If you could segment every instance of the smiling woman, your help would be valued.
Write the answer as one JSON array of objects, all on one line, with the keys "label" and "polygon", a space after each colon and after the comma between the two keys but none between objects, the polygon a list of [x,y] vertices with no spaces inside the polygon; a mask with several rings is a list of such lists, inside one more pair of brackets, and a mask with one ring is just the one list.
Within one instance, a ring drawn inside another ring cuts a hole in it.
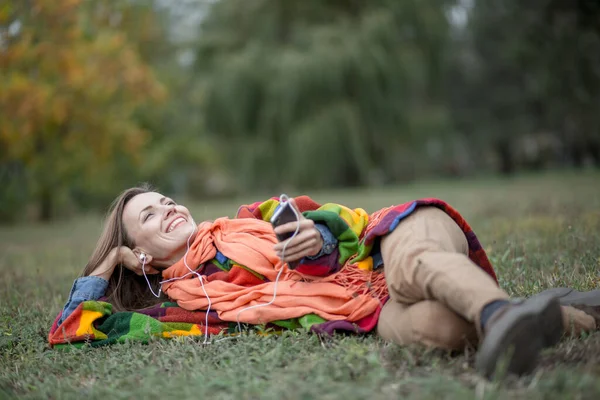
[{"label": "smiling woman", "polygon": [[[141,228],[142,222],[136,216],[135,208],[128,207],[129,203],[136,204],[138,196],[157,195],[148,184],[126,190],[114,201],[106,218],[104,228],[90,259],[81,276],[90,278],[77,280],[73,286],[68,302],[63,311],[61,320],[64,320],[77,306],[81,301],[98,298],[105,296],[117,311],[137,309],[152,305],[156,302],[156,298],[148,296],[146,280],[142,278],[142,263],[139,257],[141,253],[136,247],[137,243],[129,232],[137,226]],[[152,284],[157,284],[160,280],[157,269],[147,266],[146,272],[151,274],[149,278]],[[125,221],[126,215],[131,216],[132,226],[128,226]],[[147,258],[152,253],[148,251]],[[126,207],[130,212],[125,211]]]},{"label": "smiling woman", "polygon": [[146,254],[146,263],[158,267],[168,267],[180,259],[184,254],[186,241],[195,230],[196,226],[190,212],[186,207],[177,204],[172,200],[155,192],[149,192],[140,194],[132,198],[125,206],[123,214],[123,225],[130,239],[135,245],[133,251],[138,257],[142,253]]},{"label": "smiling woman", "polygon": [[[363,210],[330,203],[321,205],[306,196],[288,200],[298,220],[273,228],[269,221],[282,204],[275,198],[240,207],[235,219],[222,218],[197,225],[185,207],[145,186],[124,191],[113,204],[98,244],[81,278],[76,280],[67,303],[58,319],[60,325],[83,301],[103,298],[118,310],[136,310],[157,303],[152,287],[161,287],[163,300],[170,299],[186,310],[204,312],[207,319],[201,331],[208,332],[209,318],[227,330],[230,322],[285,327],[302,326],[320,334],[343,330],[361,333],[375,331],[383,338],[401,344],[417,343],[432,347],[459,350],[469,344],[480,345],[476,367],[488,377],[494,372],[498,359],[511,350],[508,371],[519,374],[532,372],[540,350],[557,342],[566,328],[570,334],[597,328],[593,316],[572,307],[562,307],[554,295],[543,295],[517,303],[509,301],[509,297],[498,285],[495,272],[475,234],[457,211],[443,201],[429,198],[386,208],[369,215]],[[600,306],[600,294],[583,295],[588,306]],[[277,238],[291,233],[295,235],[280,242]],[[569,304],[569,298],[563,297],[562,304]]]},{"label": "smiling woman", "polygon": [[[113,203],[105,222],[105,226],[94,251],[84,270],[81,278],[75,281],[68,301],[64,308],[59,322],[64,321],[82,301],[104,297],[117,311],[126,311],[139,309],[154,305],[157,300],[150,287],[161,287],[164,270],[181,260],[187,249],[188,241],[198,229],[188,209],[156,191],[149,184],[125,190]],[[301,222],[302,231],[297,235],[296,243],[286,249],[287,256],[286,261],[295,261],[306,257],[308,261],[313,256],[323,256],[331,253],[337,241],[323,224],[317,226],[308,219]],[[322,233],[330,240],[323,250]],[[159,301],[169,300],[162,294]],[[274,251],[278,250],[275,244]]]}]

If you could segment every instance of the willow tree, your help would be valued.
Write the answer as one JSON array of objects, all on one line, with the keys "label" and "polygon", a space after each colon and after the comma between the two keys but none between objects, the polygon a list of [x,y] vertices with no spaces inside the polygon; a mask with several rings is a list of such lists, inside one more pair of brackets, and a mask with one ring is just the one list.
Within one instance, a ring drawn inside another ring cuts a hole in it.
[{"label": "willow tree", "polygon": [[243,186],[269,188],[281,183],[304,186],[351,185],[368,183],[375,176],[390,180],[400,174],[411,155],[407,148],[444,124],[444,116],[437,102],[440,72],[448,29],[443,2],[432,0],[363,0],[347,1],[325,0],[261,0],[250,2],[242,0],[220,0],[211,7],[201,27],[197,48],[195,69],[202,89],[202,109],[209,131],[220,141],[223,151]]}]

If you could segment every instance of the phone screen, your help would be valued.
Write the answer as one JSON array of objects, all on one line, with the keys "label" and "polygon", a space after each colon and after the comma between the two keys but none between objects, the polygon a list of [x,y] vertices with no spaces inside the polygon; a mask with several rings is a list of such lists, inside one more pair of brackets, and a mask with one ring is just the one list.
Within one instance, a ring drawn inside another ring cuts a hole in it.
[{"label": "phone screen", "polygon": [[[290,222],[297,222],[297,217],[292,208],[288,203],[283,203],[285,204],[281,205],[279,210],[277,210],[271,219],[271,223],[273,227],[277,227]],[[293,232],[290,232],[282,235],[276,234],[278,241],[283,241],[287,239],[293,235]]]},{"label": "phone screen", "polygon": [[[283,203],[273,216],[270,221],[274,228],[281,225],[291,222],[296,222],[298,219],[296,215],[292,209],[292,206],[287,203]],[[281,242],[293,236],[294,232],[289,232],[282,235],[276,234],[277,239]],[[295,269],[299,264],[298,260],[294,262],[288,262],[289,269]]]}]

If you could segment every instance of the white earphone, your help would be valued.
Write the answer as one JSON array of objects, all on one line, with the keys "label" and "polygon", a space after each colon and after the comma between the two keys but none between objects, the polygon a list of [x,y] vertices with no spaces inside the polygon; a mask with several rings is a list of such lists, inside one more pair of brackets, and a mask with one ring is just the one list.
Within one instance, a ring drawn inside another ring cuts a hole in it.
[{"label": "white earphone", "polygon": [[144,263],[146,262],[146,258],[147,258],[145,254],[146,253],[141,253],[139,257],[141,262]]}]

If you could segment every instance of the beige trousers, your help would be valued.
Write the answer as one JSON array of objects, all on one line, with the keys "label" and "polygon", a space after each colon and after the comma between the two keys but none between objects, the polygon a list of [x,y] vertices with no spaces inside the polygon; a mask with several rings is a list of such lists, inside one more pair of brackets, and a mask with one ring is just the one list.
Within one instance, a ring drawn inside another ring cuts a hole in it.
[{"label": "beige trousers", "polygon": [[[381,250],[390,298],[382,309],[377,328],[378,334],[385,339],[404,345],[416,343],[444,349],[463,349],[466,344],[477,345],[481,312],[484,306],[495,300],[504,300],[509,298],[506,292],[499,288],[493,279],[468,258],[468,246],[465,235],[456,223],[443,211],[435,207],[421,207],[402,221],[395,230],[381,240]],[[563,307],[563,320],[570,333],[577,334],[584,330],[594,330],[596,326],[594,318],[571,307]]]}]

